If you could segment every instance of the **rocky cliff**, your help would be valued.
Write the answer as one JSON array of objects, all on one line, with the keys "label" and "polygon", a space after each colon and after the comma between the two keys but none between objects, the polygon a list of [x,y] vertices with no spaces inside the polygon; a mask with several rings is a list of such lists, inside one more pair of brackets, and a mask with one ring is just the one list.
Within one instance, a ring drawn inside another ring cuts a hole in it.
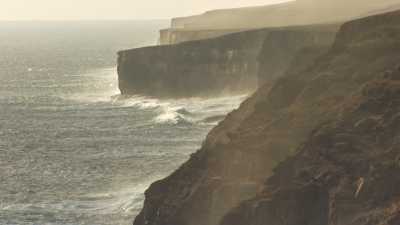
[{"label": "rocky cliff", "polygon": [[[214,96],[229,94],[236,94],[249,93],[255,91],[259,84],[280,76],[291,63],[297,53],[311,46],[322,46],[329,47],[332,43],[338,28],[338,25],[326,25],[322,26],[310,26],[266,29],[242,32],[207,40],[189,42],[176,45],[149,47],[124,51],[119,52],[118,66],[119,86],[122,94],[134,94],[154,96],[161,98],[172,98]],[[259,57],[261,49],[265,49],[262,57],[270,59],[269,64],[262,62],[260,71]],[[310,51],[303,54],[317,54],[319,53]],[[285,52],[280,52],[278,46],[284,48]]]},{"label": "rocky cliff", "polygon": [[[192,40],[215,37],[221,35],[227,34],[233,30],[241,30],[258,29],[268,27],[272,27],[295,26],[313,24],[335,23],[348,20],[367,15],[372,11],[386,9],[399,2],[398,0],[354,0],[350,1],[346,0],[298,0],[278,4],[255,7],[249,7],[208,11],[204,14],[186,17],[176,18],[172,20],[170,29],[165,32],[160,32],[162,44],[174,44],[189,40],[193,38]],[[190,31],[190,36],[184,31]]]},{"label": "rocky cliff", "polygon": [[[225,225],[270,224],[280,224],[341,225],[398,224],[398,197],[396,173],[398,152],[396,148],[398,133],[397,119],[399,90],[396,75],[387,74],[384,80],[374,82],[360,95],[360,88],[379,77],[385,71],[396,67],[400,59],[400,11],[353,21],[342,26],[332,47],[321,56],[309,55],[313,61],[307,66],[302,65],[305,59],[301,55],[294,59],[283,77],[272,83],[268,82],[216,127],[211,131],[203,145],[184,165],[170,176],[153,184],[146,192],[144,208],[135,220],[134,225],[215,225],[221,223]],[[277,168],[274,176],[265,184],[266,179],[272,175],[274,167],[289,157],[291,157]],[[319,47],[304,51],[319,52]],[[295,154],[298,148],[300,153]]]},{"label": "rocky cliff", "polygon": [[257,78],[258,68],[257,57],[264,39],[268,32],[267,30],[259,30],[248,32],[235,34],[228,36],[209,40],[189,42],[176,45],[160,46],[136,49],[119,52],[118,66],[119,86],[122,94],[137,94],[153,96],[161,98],[173,98],[211,96],[236,93],[247,93],[255,90],[257,86]]},{"label": "rocky cliff", "polygon": [[317,225],[369,225],[373,224],[386,225],[396,225],[400,224],[400,160],[400,150],[398,146],[400,139],[400,67],[366,84],[362,90],[342,103],[337,117],[315,129],[307,140],[297,151],[296,155],[288,159],[277,167],[274,174],[268,181],[264,190],[253,199],[245,202],[228,214],[221,224],[226,225],[263,225],[267,224],[280,225],[296,225],[300,224]]},{"label": "rocky cliff", "polygon": [[222,36],[229,34],[241,32],[247,30],[251,30],[249,29],[207,29],[199,31],[200,30],[181,29],[177,29],[170,28],[166,29],[160,30],[160,37],[159,44],[162,45],[176,44],[189,41],[208,39],[214,38]]}]

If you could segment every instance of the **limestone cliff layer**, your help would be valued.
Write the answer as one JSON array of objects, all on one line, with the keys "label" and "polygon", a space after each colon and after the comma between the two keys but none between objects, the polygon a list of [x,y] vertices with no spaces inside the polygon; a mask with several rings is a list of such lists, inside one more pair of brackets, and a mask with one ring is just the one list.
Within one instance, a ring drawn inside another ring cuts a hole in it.
[{"label": "limestone cliff layer", "polygon": [[[292,62],[297,54],[310,54],[317,55],[322,53],[314,50],[301,52],[311,46],[316,46],[328,48],[332,43],[338,28],[338,25],[325,25],[323,26],[312,26],[266,29],[237,33],[218,38],[206,40],[189,42],[176,45],[151,47],[121,51],[119,55],[118,64],[119,86],[122,94],[155,96],[161,98],[173,98],[215,96],[230,94],[252,93],[261,84],[269,80],[273,80],[282,75]],[[259,57],[261,49],[264,49],[261,62]],[[286,51],[279,51],[282,47]]]},{"label": "limestone cliff layer", "polygon": [[258,64],[256,59],[258,55],[259,50],[268,31],[263,30],[241,33],[209,40],[189,42],[176,45],[150,47],[123,51],[119,53],[118,65],[119,85],[122,94],[137,94],[153,96],[161,98],[174,98],[191,97],[214,96],[225,94],[240,93],[247,93],[256,89],[257,85],[257,80]]},{"label": "limestone cliff layer", "polygon": [[399,3],[399,0],[350,0],[299,0],[295,1],[291,1],[279,4],[263,6],[231,9],[226,9],[210,11],[200,15],[186,17],[176,18],[172,20],[170,29],[165,30],[160,33],[161,40],[161,44],[175,44],[184,41],[215,37],[221,35],[227,34],[233,30],[244,30],[257,29],[269,27],[297,26],[301,25],[343,22],[381,10],[390,10],[394,4]]},{"label": "limestone cliff layer", "polygon": [[[298,55],[284,75],[275,82],[267,83],[215,128],[209,134],[202,148],[197,152],[179,169],[170,176],[153,184],[146,192],[146,199],[143,209],[134,222],[135,225],[216,225],[221,223],[225,225],[277,224],[344,225],[350,224],[363,225],[376,224],[393,225],[398,224],[398,196],[396,179],[389,183],[384,183],[396,171],[396,160],[385,160],[395,158],[397,142],[398,85],[385,84],[395,81],[378,81],[360,97],[360,89],[366,84],[380,77],[385,71],[396,67],[400,61],[400,11],[353,21],[342,26],[332,47],[321,56],[309,55],[315,61],[303,67],[304,55]],[[273,173],[273,169],[281,162],[295,154],[297,148],[301,154],[291,158],[278,168],[276,175],[272,179],[273,188],[266,187],[265,182]],[[337,121],[325,128],[325,124],[330,121]],[[290,177],[294,181],[287,181],[285,173]],[[287,189],[283,186],[286,182],[290,184]],[[372,133],[361,133],[363,129]],[[375,194],[368,200],[369,194]],[[238,208],[240,202],[246,202]],[[348,221],[360,221],[355,224]],[[354,217],[348,217],[354,212]]]},{"label": "limestone cliff layer", "polygon": [[162,45],[176,44],[189,41],[208,39],[214,38],[230,34],[245,31],[251,29],[213,29],[201,30],[179,29],[167,28],[169,29],[166,29],[160,30],[160,35],[159,44]]}]

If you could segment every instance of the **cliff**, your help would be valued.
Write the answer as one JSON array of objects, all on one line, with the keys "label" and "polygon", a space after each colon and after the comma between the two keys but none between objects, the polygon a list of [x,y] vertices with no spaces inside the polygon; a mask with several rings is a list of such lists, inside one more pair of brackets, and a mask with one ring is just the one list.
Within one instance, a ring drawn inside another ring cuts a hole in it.
[{"label": "cliff", "polygon": [[[398,99],[398,83],[390,78],[372,83],[360,98],[360,88],[379,77],[385,71],[396,67],[400,59],[400,11],[353,21],[342,26],[332,47],[321,56],[309,55],[314,61],[305,67],[301,64],[306,59],[301,55],[295,58],[283,77],[272,83],[268,82],[216,127],[211,131],[203,145],[185,164],[170,176],[153,184],[145,193],[146,199],[143,209],[134,222],[135,225],[192,225],[241,224],[265,224],[269,220],[278,225],[305,224],[326,225],[330,224],[347,225],[347,219],[358,219],[356,225],[378,224],[393,225],[398,223],[397,189],[390,189],[399,183],[394,178],[398,162],[393,159],[396,154]],[[274,167],[291,157],[278,167],[274,176],[266,185],[266,179],[272,175]],[[348,201],[356,194],[357,201]],[[300,152],[293,157],[300,145]],[[351,212],[355,212],[354,217],[349,217]],[[270,59],[260,57],[260,61]],[[393,182],[385,183],[391,178]],[[318,47],[312,51],[318,52]]]},{"label": "cliff", "polygon": [[[327,25],[323,26],[310,26],[266,29],[242,32],[207,40],[189,42],[176,45],[150,47],[123,51],[119,52],[118,64],[119,86],[122,94],[155,96],[161,98],[173,98],[215,96],[230,94],[241,94],[255,91],[259,84],[279,77],[291,63],[295,55],[308,46],[330,46],[338,29],[338,25]],[[259,56],[261,48],[265,48],[263,58],[270,58],[271,65],[263,64],[260,72]],[[284,47],[286,51],[281,55],[277,50],[276,45]],[[268,43],[263,44],[266,39]]]},{"label": "cliff", "polygon": [[118,64],[119,86],[122,94],[136,94],[154,96],[161,98],[173,98],[211,96],[216,96],[226,94],[230,94],[247,93],[255,90],[257,86],[257,82],[258,64],[256,59],[258,55],[259,50],[268,31],[264,30],[234,34],[229,36],[209,40],[189,42],[176,45],[150,47],[130,50],[119,52]]},{"label": "cliff", "polygon": [[[354,0],[350,1],[344,0],[298,0],[278,4],[255,7],[249,7],[217,10],[209,11],[204,14],[186,17],[174,18],[171,23],[171,28],[166,32],[160,32],[161,44],[174,44],[189,40],[189,37],[185,31],[190,31],[190,38],[195,40],[214,37],[226,34],[234,30],[243,30],[258,29],[268,27],[274,27],[297,26],[312,24],[318,24],[333,23],[351,20],[358,17],[367,15],[372,11],[383,9],[387,9],[394,4],[399,3],[398,0]],[[172,36],[175,38],[167,38]]]},{"label": "cliff", "polygon": [[200,30],[180,29],[175,29],[170,28],[166,29],[160,30],[160,42],[159,40],[160,45],[176,44],[189,41],[208,39],[214,38],[222,36],[229,34],[241,32],[246,30],[248,29],[223,29],[217,30],[209,29],[198,31]]},{"label": "cliff", "polygon": [[255,198],[245,202],[228,214],[221,224],[226,225],[262,225],[266,224],[283,225],[296,225],[300,224],[319,225],[337,224],[342,225],[396,225],[400,224],[400,164],[400,150],[398,146],[400,139],[400,67],[393,71],[387,71],[384,76],[368,83],[360,92],[343,102],[338,116],[330,122],[322,125],[313,131],[308,139],[297,151],[296,155],[288,159],[277,167],[274,174],[268,181],[264,190]]}]

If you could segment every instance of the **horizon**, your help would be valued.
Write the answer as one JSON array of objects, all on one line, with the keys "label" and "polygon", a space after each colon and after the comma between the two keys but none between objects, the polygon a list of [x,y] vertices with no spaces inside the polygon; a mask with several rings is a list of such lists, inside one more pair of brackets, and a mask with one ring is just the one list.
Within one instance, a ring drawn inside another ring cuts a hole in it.
[{"label": "horizon", "polygon": [[400,122],[400,0],[89,0],[2,0],[0,18],[0,225],[272,225],[377,225],[400,225]]},{"label": "horizon", "polygon": [[276,4],[289,1],[291,0],[238,0],[234,1],[222,0],[218,2],[194,0],[189,2],[180,0],[171,0],[160,3],[151,1],[143,2],[124,0],[111,1],[107,0],[100,1],[88,0],[82,3],[77,0],[63,1],[56,2],[49,0],[38,0],[34,2],[22,0],[6,0],[0,9],[0,22],[36,21],[128,21],[142,21],[169,20],[176,17],[183,17],[203,13],[207,11],[230,8],[242,8]]},{"label": "horizon", "polygon": [[0,22],[156,22],[167,21],[171,19],[166,18],[164,19],[156,19],[158,18],[152,19],[109,19],[105,18],[107,19],[47,19],[49,20],[41,19],[25,19],[5,20],[1,20],[0,18]]}]

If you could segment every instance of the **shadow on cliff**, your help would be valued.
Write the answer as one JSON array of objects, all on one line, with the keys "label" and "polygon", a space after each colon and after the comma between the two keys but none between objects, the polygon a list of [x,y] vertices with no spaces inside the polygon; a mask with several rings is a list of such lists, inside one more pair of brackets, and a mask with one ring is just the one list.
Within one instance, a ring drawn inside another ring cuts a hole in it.
[{"label": "shadow on cliff", "polygon": [[372,224],[393,225],[400,224],[400,179],[398,175],[400,171],[400,151],[397,146],[400,140],[400,68],[391,71],[387,71],[384,76],[366,84],[361,91],[343,102],[338,116],[332,121],[321,125],[313,131],[308,139],[297,151],[296,155],[290,158],[276,168],[274,174],[268,181],[264,190],[255,198],[242,204],[231,212],[225,218],[221,225],[261,225],[265,224],[284,225],[296,225],[300,224],[319,225],[337,224],[344,225],[368,225]]},{"label": "shadow on cliff", "polygon": [[[211,97],[248,94],[254,93],[258,87],[267,82],[273,81],[285,74],[286,70],[298,54],[303,54],[305,60],[302,65],[305,66],[312,61],[311,55],[316,56],[322,54],[323,50],[327,50],[333,41],[339,25],[316,25],[280,28],[269,28],[237,33],[213,39],[188,42],[174,45],[150,47],[128,50],[119,52],[118,67],[119,87],[123,95],[143,95],[161,98],[170,98]],[[306,47],[320,48],[320,51],[303,51]]]}]

